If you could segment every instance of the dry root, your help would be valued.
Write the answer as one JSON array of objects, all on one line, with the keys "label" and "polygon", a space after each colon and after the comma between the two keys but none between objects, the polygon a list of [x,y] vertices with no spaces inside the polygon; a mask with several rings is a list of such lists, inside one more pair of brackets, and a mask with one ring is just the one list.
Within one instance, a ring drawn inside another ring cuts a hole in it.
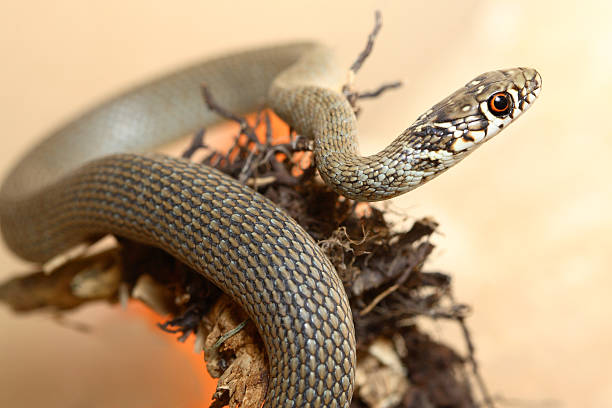
[{"label": "dry root", "polygon": [[[317,240],[341,276],[352,307],[357,336],[358,358],[356,386],[352,407],[476,407],[466,366],[470,365],[485,404],[493,406],[476,366],[473,345],[465,324],[468,307],[453,300],[450,275],[421,269],[434,247],[430,239],[438,225],[431,219],[416,220],[406,230],[397,230],[385,220],[385,211],[365,203],[357,204],[334,193],[316,177],[308,142],[288,132],[280,143],[271,132],[271,113],[265,112],[258,115],[253,123],[218,106],[204,86],[203,93],[209,108],[240,124],[241,134],[227,153],[212,151],[203,159],[203,163],[216,167],[256,189],[281,207]],[[200,275],[159,250],[121,240],[116,247],[96,255],[70,259],[50,274],[39,272],[9,281],[0,286],[0,299],[20,312],[43,308],[61,311],[72,309],[88,301],[103,300],[111,302],[125,301],[130,296],[141,300],[158,312],[172,314],[175,318],[159,325],[165,331],[178,334],[180,341],[195,333],[204,350],[209,373],[219,379],[214,408],[224,405],[259,408],[265,395],[268,374],[263,344],[253,325],[239,308]],[[419,317],[455,320],[464,330],[470,355],[463,357],[452,349],[433,340],[419,329],[415,319]],[[204,132],[200,131],[183,157],[190,157],[205,146]],[[369,53],[380,23],[377,19],[377,25],[352,71],[356,72]],[[348,86],[346,95],[354,104],[360,94]]]}]

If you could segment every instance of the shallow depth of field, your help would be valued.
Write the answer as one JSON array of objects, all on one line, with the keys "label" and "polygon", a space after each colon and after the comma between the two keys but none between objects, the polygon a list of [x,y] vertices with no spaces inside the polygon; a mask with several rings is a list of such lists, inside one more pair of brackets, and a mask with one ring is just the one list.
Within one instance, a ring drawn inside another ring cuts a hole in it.
[{"label": "shallow depth of field", "polygon": [[[481,72],[515,66],[537,67],[544,80],[539,100],[520,120],[452,170],[417,190],[392,201],[393,211],[413,217],[433,216],[441,225],[429,270],[452,271],[457,297],[474,308],[467,322],[473,333],[482,372],[492,393],[510,406],[603,407],[612,406],[612,349],[611,246],[612,208],[612,128],[608,122],[612,79],[612,4],[604,1],[567,2],[495,1],[318,1],[303,3],[281,1],[235,2],[188,1],[176,4],[160,1],[109,1],[96,3],[62,0],[47,4],[33,1],[0,3],[0,48],[3,58],[0,73],[2,135],[0,139],[0,178],[23,152],[49,130],[94,103],[141,80],[205,56],[263,44],[311,38],[333,45],[348,68],[371,28],[375,8],[382,11],[384,24],[373,55],[357,77],[357,85],[369,90],[384,82],[401,79],[405,86],[362,105],[360,146],[364,155],[379,150],[432,105]],[[24,318],[0,306],[0,406],[137,406],[186,406],[209,397],[212,390],[202,389],[200,372],[182,350],[167,346],[174,339],[156,329],[138,313],[104,305],[87,307],[59,322],[42,313]],[[0,281],[29,269],[0,243]],[[457,329],[441,324],[430,327],[432,335],[460,345]],[[91,326],[91,334],[74,330],[75,323]]]}]

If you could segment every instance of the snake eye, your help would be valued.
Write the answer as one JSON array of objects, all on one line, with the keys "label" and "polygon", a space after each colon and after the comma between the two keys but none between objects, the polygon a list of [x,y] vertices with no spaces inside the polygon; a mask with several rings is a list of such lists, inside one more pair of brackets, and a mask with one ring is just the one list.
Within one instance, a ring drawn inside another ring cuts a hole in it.
[{"label": "snake eye", "polygon": [[507,115],[511,110],[513,106],[512,99],[511,95],[507,92],[499,92],[492,95],[488,100],[487,105],[490,111],[494,116],[501,117]]}]

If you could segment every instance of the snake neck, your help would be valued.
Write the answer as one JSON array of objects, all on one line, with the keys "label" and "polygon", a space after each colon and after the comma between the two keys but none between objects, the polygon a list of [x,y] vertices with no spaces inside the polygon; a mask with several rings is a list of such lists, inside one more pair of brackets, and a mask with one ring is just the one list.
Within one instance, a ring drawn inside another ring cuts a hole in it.
[{"label": "snake neck", "polygon": [[317,167],[323,179],[338,193],[348,198],[363,201],[376,201],[391,198],[409,191],[415,188],[446,170],[463,157],[440,150],[430,150],[422,148],[427,135],[421,135],[414,126],[407,129],[390,144],[380,152],[370,156],[361,156],[358,149],[357,132],[357,121],[353,110],[346,98],[338,92],[324,88],[312,86],[289,88],[273,87],[269,95],[272,107],[279,116],[289,123],[298,134],[314,141],[314,150]]}]

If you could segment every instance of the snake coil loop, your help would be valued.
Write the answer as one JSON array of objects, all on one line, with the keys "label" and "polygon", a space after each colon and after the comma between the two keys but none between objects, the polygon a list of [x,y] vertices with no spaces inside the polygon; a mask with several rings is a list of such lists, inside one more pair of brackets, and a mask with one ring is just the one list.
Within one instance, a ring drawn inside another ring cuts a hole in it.
[{"label": "snake coil loop", "polygon": [[219,120],[211,113],[203,110],[198,86],[205,81],[221,105],[239,114],[255,108],[266,96],[271,107],[303,136],[314,139],[317,166],[324,180],[342,195],[359,200],[381,200],[409,191],[447,170],[525,111],[539,94],[541,79],[536,70],[521,68],[489,72],[478,77],[430,109],[380,153],[367,157],[358,156],[356,122],[352,109],[339,91],[345,76],[326,46],[303,43],[258,49],[202,62],[152,81],[105,102],[52,133],[18,162],[0,188],[0,229],[8,246],[18,255],[30,261],[43,262],[74,245],[111,233],[161,248],[204,275],[239,303],[254,321],[266,345],[270,368],[270,382],[265,407],[349,407],[352,395],[355,367],[355,336],[350,308],[341,282],[331,264],[311,237],[293,220],[263,196],[214,169],[184,160],[146,153],[157,146]]}]

